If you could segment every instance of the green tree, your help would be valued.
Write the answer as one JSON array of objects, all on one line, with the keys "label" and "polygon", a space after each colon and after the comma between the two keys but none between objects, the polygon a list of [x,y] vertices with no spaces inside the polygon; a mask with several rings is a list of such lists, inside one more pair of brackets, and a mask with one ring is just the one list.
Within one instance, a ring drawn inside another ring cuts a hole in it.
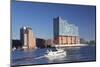
[{"label": "green tree", "polygon": [[96,44],[95,40],[90,40],[89,43],[89,45],[95,45]]},{"label": "green tree", "polygon": [[85,39],[81,38],[80,39],[80,43],[83,44],[87,44],[87,41]]}]

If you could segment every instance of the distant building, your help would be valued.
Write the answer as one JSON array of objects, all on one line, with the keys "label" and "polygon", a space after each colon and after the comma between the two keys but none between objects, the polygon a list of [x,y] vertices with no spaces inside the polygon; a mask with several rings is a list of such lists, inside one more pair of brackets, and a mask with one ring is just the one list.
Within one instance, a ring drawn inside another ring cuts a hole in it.
[{"label": "distant building", "polygon": [[51,39],[47,39],[46,42],[46,46],[47,48],[52,46],[53,44],[54,46],[53,40]]},{"label": "distant building", "polygon": [[45,40],[40,38],[36,38],[36,46],[39,48],[45,48],[46,47]]},{"label": "distant building", "polygon": [[20,36],[21,42],[23,46],[23,48],[26,48],[31,49],[36,48],[36,39],[34,35],[33,36],[32,28],[30,27],[22,27],[20,30]]},{"label": "distant building", "polygon": [[51,39],[47,39],[46,41],[46,45],[53,45],[53,40]]},{"label": "distant building", "polygon": [[57,44],[64,44],[62,45],[66,44],[70,45],[69,44],[71,45],[72,44],[79,44],[80,42],[79,34],[78,29],[78,27],[72,24],[70,24],[65,20],[64,20],[60,17],[56,17],[58,18],[54,18],[53,21],[53,27],[54,31],[53,29],[54,33],[54,43]]},{"label": "distant building", "polygon": [[12,48],[17,48],[15,49],[22,48],[22,45],[20,40],[12,40]]}]

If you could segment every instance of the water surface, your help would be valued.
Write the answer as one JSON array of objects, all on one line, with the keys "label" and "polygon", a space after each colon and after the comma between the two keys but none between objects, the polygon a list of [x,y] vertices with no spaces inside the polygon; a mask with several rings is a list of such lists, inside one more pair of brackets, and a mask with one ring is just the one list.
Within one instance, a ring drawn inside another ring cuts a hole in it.
[{"label": "water surface", "polygon": [[34,65],[38,64],[42,64],[55,63],[64,63],[75,62],[79,62],[83,61],[81,62],[86,61],[95,61],[96,59],[96,50],[95,46],[86,46],[84,47],[76,48],[78,47],[69,48],[61,48],[64,49],[66,52],[66,56],[62,58],[57,57],[56,59],[51,60],[43,56],[46,54],[47,49],[46,48],[44,49],[28,50],[22,50],[24,51],[18,50],[12,51],[11,62],[12,65],[25,65],[34,64]]}]

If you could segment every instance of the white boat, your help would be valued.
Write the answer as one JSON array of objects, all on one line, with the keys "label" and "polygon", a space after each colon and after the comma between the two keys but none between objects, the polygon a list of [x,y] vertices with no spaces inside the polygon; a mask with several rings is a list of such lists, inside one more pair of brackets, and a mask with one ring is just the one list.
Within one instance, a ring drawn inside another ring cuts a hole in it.
[{"label": "white boat", "polygon": [[47,50],[47,52],[45,56],[47,58],[51,60],[62,58],[66,57],[66,51],[65,51],[62,49],[58,49],[54,50],[50,49],[51,50]]},{"label": "white boat", "polygon": [[15,51],[16,50],[15,46],[13,49],[12,47],[12,51]]}]

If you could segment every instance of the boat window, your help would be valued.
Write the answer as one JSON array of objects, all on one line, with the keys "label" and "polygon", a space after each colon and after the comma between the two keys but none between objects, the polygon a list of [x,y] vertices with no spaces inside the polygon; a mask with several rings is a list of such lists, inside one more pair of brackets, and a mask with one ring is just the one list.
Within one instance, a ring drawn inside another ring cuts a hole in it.
[{"label": "boat window", "polygon": [[52,48],[52,51],[57,51],[57,49],[56,48]]}]

